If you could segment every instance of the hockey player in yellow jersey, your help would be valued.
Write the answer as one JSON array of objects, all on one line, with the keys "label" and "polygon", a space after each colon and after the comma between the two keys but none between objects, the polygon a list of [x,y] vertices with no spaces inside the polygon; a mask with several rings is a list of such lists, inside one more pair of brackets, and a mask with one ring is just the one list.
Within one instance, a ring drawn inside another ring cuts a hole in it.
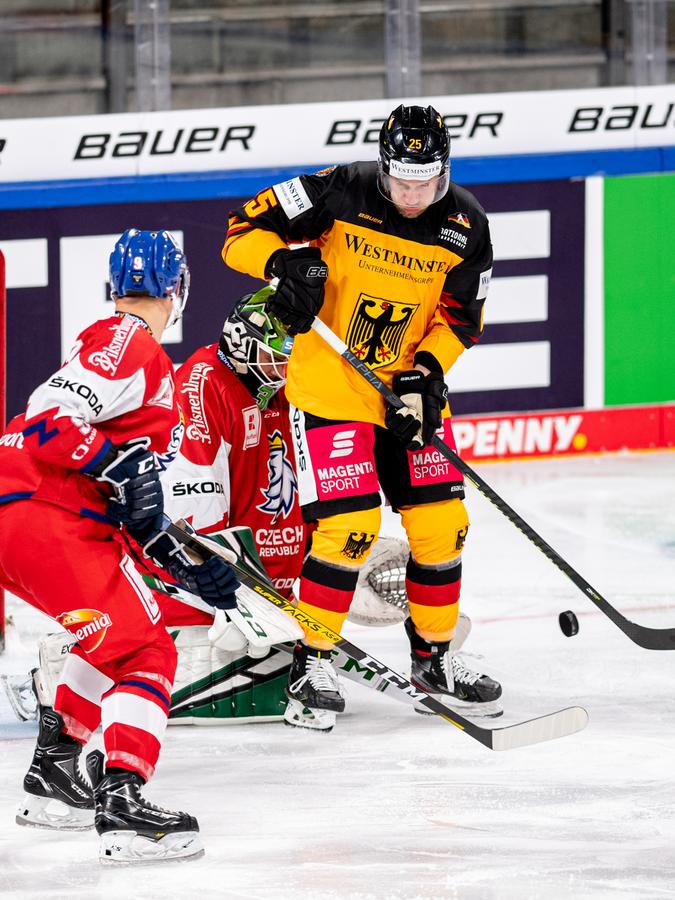
[{"label": "hockey player in yellow jersey", "polygon": [[[450,180],[449,141],[441,116],[432,107],[398,106],[381,127],[378,162],[356,162],[302,175],[264,190],[231,214],[222,256],[227,265],[256,277],[279,280],[270,308],[296,337],[288,368],[287,395],[290,401],[301,503],[305,519],[317,523],[300,582],[300,606],[338,632],[348,612],[358,575],[380,531],[380,489],[400,516],[411,546],[405,581],[411,616],[404,625],[411,645],[412,683],[470,714],[497,715],[501,686],[489,677],[469,670],[448,648],[458,621],[462,550],[468,528],[461,474],[428,444],[436,431],[454,448],[444,376],[460,355],[479,340],[493,257],[487,217],[474,196]],[[345,702],[330,661],[330,648],[309,633],[296,647],[289,681],[287,723],[329,731]],[[310,328],[317,315],[405,402],[396,411]]]}]

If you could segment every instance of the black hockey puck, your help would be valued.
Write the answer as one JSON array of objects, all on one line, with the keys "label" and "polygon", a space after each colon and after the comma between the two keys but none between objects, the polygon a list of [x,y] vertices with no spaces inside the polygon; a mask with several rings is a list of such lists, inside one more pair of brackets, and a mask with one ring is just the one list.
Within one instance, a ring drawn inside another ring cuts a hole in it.
[{"label": "black hockey puck", "polygon": [[571,637],[576,635],[579,630],[579,624],[576,616],[574,612],[569,610],[560,613],[558,618],[560,629],[566,637]]}]

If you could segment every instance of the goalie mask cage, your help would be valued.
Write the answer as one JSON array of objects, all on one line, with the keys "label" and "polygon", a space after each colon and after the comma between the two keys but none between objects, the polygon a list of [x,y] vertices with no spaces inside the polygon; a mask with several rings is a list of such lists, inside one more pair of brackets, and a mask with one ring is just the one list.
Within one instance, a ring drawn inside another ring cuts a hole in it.
[{"label": "goalie mask cage", "polygon": [[[0,426],[4,432],[5,427],[6,407],[6,301],[5,276],[5,261],[2,251],[0,251]],[[4,651],[5,641],[5,604],[4,591],[0,587],[0,652]]]}]

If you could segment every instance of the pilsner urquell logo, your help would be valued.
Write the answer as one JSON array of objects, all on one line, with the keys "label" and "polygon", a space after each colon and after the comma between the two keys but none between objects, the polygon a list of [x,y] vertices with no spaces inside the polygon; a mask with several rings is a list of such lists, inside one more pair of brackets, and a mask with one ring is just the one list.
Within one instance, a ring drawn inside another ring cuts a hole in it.
[{"label": "pilsner urquell logo", "polygon": [[84,651],[91,652],[101,644],[106,635],[108,627],[113,624],[109,614],[92,609],[76,609],[61,614],[56,617],[60,624],[72,633]]}]

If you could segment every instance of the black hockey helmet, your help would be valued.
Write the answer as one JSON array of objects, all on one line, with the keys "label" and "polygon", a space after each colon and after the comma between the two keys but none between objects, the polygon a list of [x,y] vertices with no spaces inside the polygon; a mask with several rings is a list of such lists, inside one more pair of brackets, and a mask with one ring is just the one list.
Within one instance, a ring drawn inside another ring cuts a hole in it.
[{"label": "black hockey helmet", "polygon": [[436,180],[436,190],[430,202],[435,202],[443,197],[447,191],[449,183],[449,165],[450,143],[446,128],[440,115],[433,107],[409,106],[399,105],[389,116],[380,131],[379,148],[380,189],[387,198],[391,200],[391,179],[423,182]]}]

